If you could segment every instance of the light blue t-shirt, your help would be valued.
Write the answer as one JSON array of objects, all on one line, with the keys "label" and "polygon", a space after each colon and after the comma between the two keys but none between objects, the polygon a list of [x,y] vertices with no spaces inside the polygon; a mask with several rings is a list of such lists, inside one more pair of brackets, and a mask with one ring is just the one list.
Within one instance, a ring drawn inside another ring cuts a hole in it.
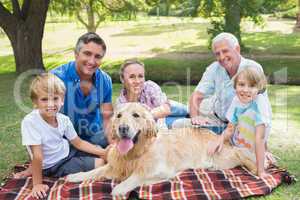
[{"label": "light blue t-shirt", "polygon": [[[61,111],[70,118],[73,124],[75,129],[80,137],[85,140],[89,141],[89,138],[99,134],[104,136],[103,125],[103,119],[100,107],[102,103],[112,103],[112,82],[110,76],[98,68],[93,76],[94,84],[90,92],[87,96],[84,95],[80,87],[80,78],[76,70],[76,63],[73,61],[68,63],[54,69],[50,71],[60,78],[64,83],[66,87],[66,92],[65,96],[64,105]],[[89,142],[96,143],[91,141]]]},{"label": "light blue t-shirt", "polygon": [[[221,66],[219,62],[216,61],[206,68],[206,70],[197,86],[195,90],[201,92],[206,98],[210,96],[215,95],[215,101],[213,104],[213,110],[218,116],[218,117],[224,121],[226,121],[226,113],[230,105],[235,94],[235,90],[233,85],[233,81],[230,77],[228,73],[223,66]],[[263,69],[261,65],[252,60],[241,57],[241,61],[238,68],[238,72],[244,69],[249,66],[253,67],[263,72]],[[270,107],[270,105],[265,105]]]},{"label": "light blue t-shirt", "polygon": [[264,95],[260,94],[255,99],[247,104],[241,103],[237,96],[234,97],[226,116],[229,122],[235,125],[235,129],[231,141],[235,146],[244,147],[249,149],[253,151],[255,150],[256,126],[263,124],[265,125],[265,136],[264,140],[266,141],[269,135],[270,130],[271,126],[271,122],[268,115],[265,114],[269,112],[268,110],[267,112],[266,108],[259,105],[263,105],[266,100]]}]

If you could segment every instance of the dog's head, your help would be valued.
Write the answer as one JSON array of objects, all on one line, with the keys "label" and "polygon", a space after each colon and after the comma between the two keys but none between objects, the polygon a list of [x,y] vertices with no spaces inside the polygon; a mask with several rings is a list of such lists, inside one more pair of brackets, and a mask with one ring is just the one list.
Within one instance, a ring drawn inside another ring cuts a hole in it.
[{"label": "dog's head", "polygon": [[127,104],[122,104],[117,107],[112,118],[112,133],[117,142],[117,147],[120,153],[124,155],[128,153],[132,149],[138,146],[143,146],[147,140],[151,138],[156,136],[157,131],[154,119],[152,115],[146,107],[141,104],[137,103],[125,103]]}]

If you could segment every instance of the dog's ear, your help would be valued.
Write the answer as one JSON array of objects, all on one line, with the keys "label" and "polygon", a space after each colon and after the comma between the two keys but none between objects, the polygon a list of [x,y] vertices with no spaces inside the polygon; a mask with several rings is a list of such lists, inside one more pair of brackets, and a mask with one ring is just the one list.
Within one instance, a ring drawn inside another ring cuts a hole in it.
[{"label": "dog's ear", "polygon": [[111,129],[110,127],[111,131],[110,129],[112,139],[114,140],[118,138],[117,137],[116,126],[114,122],[115,122],[115,115],[113,115],[110,119],[110,125]]},{"label": "dog's ear", "polygon": [[146,136],[150,138],[152,137],[156,137],[157,135],[158,130],[156,124],[156,123],[152,115],[152,113],[151,115],[149,111],[149,116],[147,116],[146,125]]}]

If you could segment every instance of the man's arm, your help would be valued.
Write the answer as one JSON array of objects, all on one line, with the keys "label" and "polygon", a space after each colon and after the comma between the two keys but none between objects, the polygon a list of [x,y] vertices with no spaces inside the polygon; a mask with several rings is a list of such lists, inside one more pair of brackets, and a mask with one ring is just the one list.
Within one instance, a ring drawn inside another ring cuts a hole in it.
[{"label": "man's arm", "polygon": [[113,142],[112,141],[111,128],[110,123],[110,119],[113,113],[113,108],[111,103],[103,103],[101,106],[102,115],[103,119],[103,124],[104,132],[107,138],[109,143]]},{"label": "man's arm", "polygon": [[191,123],[197,125],[205,125],[205,120],[203,118],[199,117],[200,113],[199,114],[200,105],[202,101],[204,98],[204,94],[198,91],[194,91],[191,96],[189,100],[189,107],[190,111]]}]

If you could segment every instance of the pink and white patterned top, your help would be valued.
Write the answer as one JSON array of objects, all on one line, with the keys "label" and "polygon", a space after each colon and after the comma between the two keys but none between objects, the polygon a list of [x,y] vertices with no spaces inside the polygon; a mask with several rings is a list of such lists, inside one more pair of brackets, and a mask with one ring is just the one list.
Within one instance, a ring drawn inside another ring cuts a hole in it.
[{"label": "pink and white patterned top", "polygon": [[[168,103],[168,100],[166,94],[162,92],[162,91],[159,85],[158,85],[154,82],[150,80],[144,82],[143,88],[139,98],[138,102],[146,105],[152,109],[161,105],[165,103]],[[120,96],[118,97],[116,101],[116,105],[122,104],[123,103],[127,103],[128,101],[126,97],[126,90],[123,88],[120,92]]]}]

